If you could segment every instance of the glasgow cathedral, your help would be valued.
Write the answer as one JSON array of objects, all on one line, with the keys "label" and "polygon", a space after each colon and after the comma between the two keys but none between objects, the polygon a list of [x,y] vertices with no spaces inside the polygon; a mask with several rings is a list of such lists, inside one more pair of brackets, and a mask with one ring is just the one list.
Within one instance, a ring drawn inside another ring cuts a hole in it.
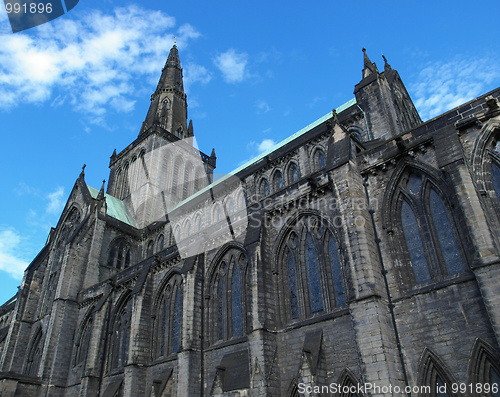
[{"label": "glasgow cathedral", "polygon": [[58,222],[44,246],[26,270],[18,294],[0,307],[0,397],[44,397],[327,396],[500,397],[500,88],[423,123],[397,71],[384,59],[383,71],[372,62],[364,49],[362,76],[352,99],[222,178],[215,180],[216,155],[202,153],[195,143],[193,125],[187,118],[187,102],[178,50],[173,45],[136,140],[110,157],[108,186],[87,186],[83,167]]}]

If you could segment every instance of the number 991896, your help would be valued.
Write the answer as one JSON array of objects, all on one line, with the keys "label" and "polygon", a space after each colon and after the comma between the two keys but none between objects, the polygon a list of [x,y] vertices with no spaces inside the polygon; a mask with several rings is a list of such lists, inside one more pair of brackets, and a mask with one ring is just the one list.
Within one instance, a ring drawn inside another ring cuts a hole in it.
[{"label": "number 991896", "polygon": [[500,389],[499,385],[496,383],[468,383],[470,384],[462,383],[453,383],[451,387],[453,393],[475,393],[480,394],[484,393],[488,394],[490,393],[497,394]]},{"label": "number 991896", "polygon": [[43,4],[45,3],[37,3],[31,2],[33,3],[26,3],[22,4],[16,3],[5,3],[6,10],[8,14],[13,13],[19,14],[20,13],[29,14],[27,13],[33,14],[38,13],[42,14],[43,13],[52,13],[52,3]]}]

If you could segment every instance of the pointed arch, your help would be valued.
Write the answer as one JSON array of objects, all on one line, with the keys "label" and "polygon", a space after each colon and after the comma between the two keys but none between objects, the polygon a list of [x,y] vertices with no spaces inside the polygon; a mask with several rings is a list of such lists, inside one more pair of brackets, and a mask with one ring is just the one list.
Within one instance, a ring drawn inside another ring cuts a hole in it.
[{"label": "pointed arch", "polygon": [[[476,338],[470,355],[468,371],[468,375],[469,383],[485,385],[491,385],[495,383],[500,386],[500,353],[485,341],[481,338]],[[500,396],[500,392],[490,392],[482,394],[478,393],[472,395],[479,397],[485,395],[489,397],[496,397]]]},{"label": "pointed arch", "polygon": [[297,379],[293,379],[290,384],[286,395],[288,397],[300,397],[300,393],[299,392]]},{"label": "pointed arch", "polygon": [[275,170],[274,174],[273,175],[273,191],[275,191],[275,192],[280,190],[283,189],[284,185],[283,176],[282,172],[279,170]]},{"label": "pointed arch", "polygon": [[192,163],[189,161],[187,161],[185,166],[184,173],[182,198],[183,200],[192,195],[193,191],[193,177],[194,169]]},{"label": "pointed arch", "polygon": [[147,245],[146,258],[153,256],[154,252],[154,241],[152,240],[150,240]]},{"label": "pointed arch", "polygon": [[41,325],[39,325],[34,333],[30,343],[26,360],[23,373],[29,376],[37,376],[40,367],[43,349],[43,333]]},{"label": "pointed arch", "polygon": [[280,320],[282,324],[297,320],[301,320],[325,312],[329,312],[346,304],[346,299],[344,286],[347,275],[344,263],[346,259],[335,229],[331,223],[319,213],[314,211],[305,211],[288,220],[280,232],[274,250],[273,272],[277,275],[276,293],[280,308]]},{"label": "pointed arch", "polygon": [[269,184],[266,178],[262,178],[259,183],[259,196],[261,197],[265,197],[269,195],[270,193]]},{"label": "pointed arch", "polygon": [[288,172],[287,170],[288,176],[288,183],[291,184],[292,184],[298,181],[300,177],[298,164],[293,161],[288,165]]},{"label": "pointed arch", "polygon": [[487,220],[494,234],[500,240],[500,120],[494,119],[489,119],[483,126],[474,144],[471,157],[471,165],[472,171],[480,198],[483,204],[483,208],[487,216]]},{"label": "pointed arch", "polygon": [[358,385],[360,385],[360,381],[358,379],[349,368],[345,368],[342,372],[337,383],[339,389],[338,397],[364,397],[359,391]]},{"label": "pointed arch", "polygon": [[207,282],[205,296],[207,296],[207,323],[208,343],[210,344],[246,335],[247,331],[249,304],[248,290],[247,285],[248,261],[246,252],[241,244],[229,243],[221,248],[212,261],[207,272]]},{"label": "pointed arch", "polygon": [[[444,364],[435,353],[432,352],[429,348],[425,348],[419,361],[419,365],[418,386],[428,386],[428,388],[423,388],[420,394],[423,397],[435,397],[439,396],[460,397],[461,395],[457,393],[453,393],[452,386],[456,382]],[[442,388],[445,384],[447,393],[448,394],[438,394],[437,389],[438,387]]]},{"label": "pointed arch", "polygon": [[313,171],[316,171],[325,167],[326,163],[326,158],[324,149],[320,147],[316,147],[313,151],[312,158],[311,156],[312,162],[312,167]]},{"label": "pointed arch", "polygon": [[156,310],[154,314],[153,330],[152,353],[153,359],[158,359],[178,352],[181,348],[183,300],[183,283],[182,276],[176,272],[169,272],[165,277],[154,299]]},{"label": "pointed arch", "polygon": [[441,172],[427,165],[414,160],[403,159],[394,171],[386,189],[382,211],[382,222],[389,235],[393,248],[392,252],[403,265],[399,270],[399,277],[404,281],[399,285],[412,287],[431,282],[439,281],[467,270],[467,257],[465,248],[467,236],[461,233],[457,223],[461,216],[458,205],[452,210],[455,199],[454,189],[444,178]]},{"label": "pointed arch", "polygon": [[158,252],[162,251],[165,247],[165,238],[163,233],[158,236],[156,246],[157,247],[156,250]]},{"label": "pointed arch", "polygon": [[115,309],[112,315],[112,328],[110,333],[107,363],[107,370],[111,371],[115,369],[123,368],[127,363],[130,344],[130,335],[133,300],[130,291],[126,291],[118,300]]},{"label": "pointed arch", "polygon": [[73,362],[73,366],[76,366],[85,363],[92,334],[92,330],[93,322],[92,314],[94,309],[93,305],[87,312],[84,317],[81,323],[76,339],[75,348],[76,346]]},{"label": "pointed arch", "polygon": [[114,239],[111,243],[108,248],[108,253],[107,266],[122,270],[130,266],[132,261],[132,252],[131,245],[128,240],[124,237],[121,236]]}]

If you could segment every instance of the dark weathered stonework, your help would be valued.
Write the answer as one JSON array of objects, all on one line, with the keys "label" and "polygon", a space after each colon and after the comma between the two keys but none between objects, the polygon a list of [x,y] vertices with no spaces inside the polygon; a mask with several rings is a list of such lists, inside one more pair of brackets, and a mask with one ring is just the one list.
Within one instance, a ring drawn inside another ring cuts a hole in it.
[{"label": "dark weathered stonework", "polygon": [[[452,382],[482,384],[494,382],[500,374],[500,256],[500,89],[492,91],[423,124],[397,72],[386,62],[382,73],[364,52],[363,80],[355,86],[355,98],[231,176],[211,184],[217,156],[201,153],[192,147],[193,127],[187,120],[187,104],[178,52],[173,46],[137,139],[111,158],[108,193],[86,186],[84,169],[77,180],[57,226],[51,231],[47,244],[29,266],[17,296],[0,307],[0,396],[108,396],[303,396],[304,386],[345,387],[337,396],[390,395],[379,389],[355,394],[345,390],[357,384],[398,387],[430,385],[432,389],[411,395],[436,396],[435,383],[447,385],[450,396],[499,395],[451,391]],[[393,396],[410,394],[392,391]]]}]

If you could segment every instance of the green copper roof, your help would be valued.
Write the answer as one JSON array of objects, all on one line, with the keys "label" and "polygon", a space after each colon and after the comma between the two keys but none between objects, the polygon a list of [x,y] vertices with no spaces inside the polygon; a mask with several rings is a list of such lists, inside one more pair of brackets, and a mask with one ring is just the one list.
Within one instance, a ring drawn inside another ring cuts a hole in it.
[{"label": "green copper roof", "polygon": [[[330,119],[332,116],[332,112],[329,113],[320,118],[277,144],[246,163],[207,186],[176,205],[173,210],[180,207],[187,202],[222,182],[260,160],[271,153],[311,130],[315,127]],[[338,114],[357,103],[355,98],[354,98],[335,109],[337,114]]]},{"label": "green copper roof", "polygon": [[[118,220],[131,226],[135,227],[135,224],[132,218],[129,214],[123,201],[120,200],[110,195],[106,194],[105,193],[105,197],[107,206],[107,214],[112,217]],[[87,185],[90,193],[93,198],[96,199],[99,193],[99,190]]]}]

